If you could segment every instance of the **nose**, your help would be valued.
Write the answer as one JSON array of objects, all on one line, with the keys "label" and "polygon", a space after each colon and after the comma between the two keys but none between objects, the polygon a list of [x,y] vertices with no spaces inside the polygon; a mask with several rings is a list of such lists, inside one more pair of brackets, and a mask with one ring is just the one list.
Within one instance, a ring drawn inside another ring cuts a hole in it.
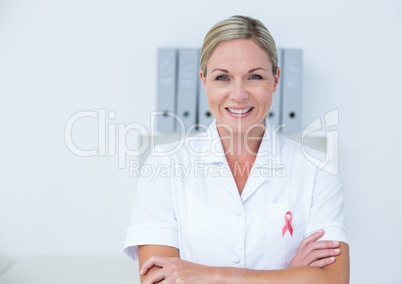
[{"label": "nose", "polygon": [[234,100],[239,102],[242,101],[248,97],[248,94],[245,87],[245,83],[242,81],[241,80],[233,82],[232,87],[230,91],[229,97]]}]

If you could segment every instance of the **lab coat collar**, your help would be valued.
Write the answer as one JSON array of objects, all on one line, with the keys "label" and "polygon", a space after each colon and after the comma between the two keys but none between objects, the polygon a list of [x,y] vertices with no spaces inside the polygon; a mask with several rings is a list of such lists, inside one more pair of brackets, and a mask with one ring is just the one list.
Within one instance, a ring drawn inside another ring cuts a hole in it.
[{"label": "lab coat collar", "polygon": [[[266,127],[253,167],[264,168],[271,168],[276,166],[280,164],[280,142],[277,136],[276,129],[273,128],[266,118],[264,121]],[[215,119],[211,125],[208,128],[205,135],[208,137],[202,147],[203,153],[210,153],[204,157],[204,163],[223,164],[227,164],[227,162],[221,141],[219,134],[217,130],[216,120]]]}]

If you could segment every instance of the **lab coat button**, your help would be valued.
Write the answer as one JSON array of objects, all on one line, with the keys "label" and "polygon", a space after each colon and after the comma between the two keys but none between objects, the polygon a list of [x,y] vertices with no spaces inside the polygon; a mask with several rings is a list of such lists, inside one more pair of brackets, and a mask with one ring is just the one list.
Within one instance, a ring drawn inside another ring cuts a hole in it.
[{"label": "lab coat button", "polygon": [[233,256],[233,259],[232,259],[235,264],[238,264],[240,261],[240,256],[236,254],[236,255]]},{"label": "lab coat button", "polygon": [[243,209],[241,208],[236,208],[234,211],[236,215],[241,216],[243,213]]}]

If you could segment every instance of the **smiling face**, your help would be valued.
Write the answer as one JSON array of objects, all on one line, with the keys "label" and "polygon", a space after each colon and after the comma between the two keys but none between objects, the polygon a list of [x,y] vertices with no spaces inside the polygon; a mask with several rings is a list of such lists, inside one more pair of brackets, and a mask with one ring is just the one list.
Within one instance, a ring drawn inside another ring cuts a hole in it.
[{"label": "smiling face", "polygon": [[233,133],[244,133],[253,126],[261,124],[267,114],[272,102],[272,94],[276,90],[279,80],[280,73],[279,68],[276,75],[272,74],[272,65],[266,52],[261,48],[251,39],[236,39],[219,44],[213,52],[207,63],[207,72],[206,76],[200,71],[200,76],[206,90],[210,110],[216,119],[218,124],[223,124],[228,126]]}]

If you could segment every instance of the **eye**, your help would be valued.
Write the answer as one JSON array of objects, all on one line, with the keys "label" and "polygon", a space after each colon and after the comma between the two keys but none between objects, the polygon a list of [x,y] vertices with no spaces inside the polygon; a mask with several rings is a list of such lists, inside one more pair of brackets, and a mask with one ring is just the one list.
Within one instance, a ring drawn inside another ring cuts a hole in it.
[{"label": "eye", "polygon": [[220,81],[227,81],[230,79],[225,75],[220,75],[216,77],[215,80]]},{"label": "eye", "polygon": [[259,80],[263,79],[263,77],[257,74],[252,74],[254,75],[251,75],[249,79],[254,80]]}]

